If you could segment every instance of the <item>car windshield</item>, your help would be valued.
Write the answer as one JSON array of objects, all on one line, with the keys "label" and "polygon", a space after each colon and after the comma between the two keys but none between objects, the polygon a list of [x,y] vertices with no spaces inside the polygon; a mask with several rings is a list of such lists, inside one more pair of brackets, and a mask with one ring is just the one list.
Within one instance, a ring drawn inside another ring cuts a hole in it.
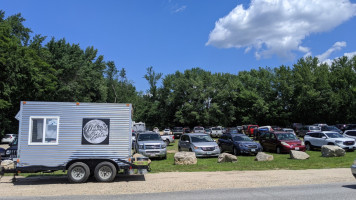
[{"label": "car windshield", "polygon": [[208,129],[205,129],[206,132],[210,132],[212,130]]},{"label": "car windshield", "polygon": [[140,134],[138,140],[139,141],[153,141],[162,140],[159,134]]},{"label": "car windshield", "polygon": [[294,130],[292,129],[284,129],[284,131],[289,132],[294,132]]},{"label": "car windshield", "polygon": [[220,128],[212,128],[212,130],[223,130]]},{"label": "car windshield", "polygon": [[247,136],[233,136],[233,140],[236,141],[254,141],[251,139]]},{"label": "car windshield", "polygon": [[310,125],[309,130],[320,130],[320,127],[315,126],[311,126]]},{"label": "car windshield", "polygon": [[239,132],[235,129],[232,129],[227,132],[234,134],[238,133]]},{"label": "car windshield", "polygon": [[166,129],[163,131],[170,131],[170,129]]},{"label": "car windshield", "polygon": [[292,133],[283,133],[279,134],[275,134],[277,135],[277,139],[280,140],[297,140],[296,136]]},{"label": "car windshield", "polygon": [[344,137],[340,134],[335,132],[331,133],[324,133],[330,138],[342,138]]},{"label": "car windshield", "polygon": [[195,130],[204,130],[204,128],[195,128]]},{"label": "car windshield", "polygon": [[193,135],[192,134],[191,139],[193,143],[204,142],[214,142],[214,140],[208,135]]},{"label": "car windshield", "polygon": [[356,131],[348,131],[344,134],[351,136],[356,136]]},{"label": "car windshield", "polygon": [[259,128],[257,126],[250,126],[250,130],[251,129]]},{"label": "car windshield", "polygon": [[338,127],[332,126],[328,126],[329,130],[338,131],[340,131],[340,129],[336,128]]}]

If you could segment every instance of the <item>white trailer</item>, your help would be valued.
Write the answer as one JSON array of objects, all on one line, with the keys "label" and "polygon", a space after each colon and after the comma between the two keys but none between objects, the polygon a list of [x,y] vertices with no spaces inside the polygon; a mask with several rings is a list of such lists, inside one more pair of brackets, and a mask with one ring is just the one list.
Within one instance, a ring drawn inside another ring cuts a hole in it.
[{"label": "white trailer", "polygon": [[139,169],[140,172],[149,170],[149,166],[146,158],[141,159],[144,161],[134,162],[131,153],[132,122],[131,118],[132,112],[132,104],[96,103],[54,102],[48,102],[22,101],[19,113],[15,116],[19,121],[19,128],[18,149],[16,161],[17,162],[16,171],[27,172],[40,172],[61,170],[66,171],[70,182],[78,183],[85,182],[92,173],[99,182],[106,182],[113,181],[116,175],[119,170]]}]

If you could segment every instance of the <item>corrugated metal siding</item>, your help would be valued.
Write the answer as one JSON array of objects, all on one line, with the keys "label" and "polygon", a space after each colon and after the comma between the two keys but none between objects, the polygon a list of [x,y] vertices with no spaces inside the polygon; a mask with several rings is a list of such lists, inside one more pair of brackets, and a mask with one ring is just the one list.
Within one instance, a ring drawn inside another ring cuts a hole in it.
[{"label": "corrugated metal siding", "polygon": [[[116,104],[94,103],[79,103],[81,104],[62,102],[27,102],[21,106],[21,115],[19,135],[19,147],[18,156],[20,160],[19,166],[40,165],[51,167],[60,166],[65,164],[72,159],[87,157],[102,157],[114,159],[118,158],[127,160],[131,153],[131,104]],[[30,116],[59,116],[59,124],[58,145],[29,145],[29,138]],[[82,128],[83,118],[105,118],[110,119],[109,145],[82,145]]]}]

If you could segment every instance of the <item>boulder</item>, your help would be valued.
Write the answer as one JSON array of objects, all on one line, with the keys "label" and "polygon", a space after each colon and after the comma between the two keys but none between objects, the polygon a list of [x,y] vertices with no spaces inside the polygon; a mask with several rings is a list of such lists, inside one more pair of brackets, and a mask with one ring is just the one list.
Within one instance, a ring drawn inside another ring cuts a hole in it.
[{"label": "boulder", "polygon": [[237,163],[237,157],[234,155],[227,153],[223,153],[219,155],[218,158],[218,163],[231,162],[235,163],[236,161]]},{"label": "boulder", "polygon": [[[135,153],[132,157],[135,159],[141,157],[146,157],[138,153]],[[149,160],[148,158],[148,164],[152,163],[151,162],[150,158]]]},{"label": "boulder", "polygon": [[2,161],[1,162],[1,168],[2,166],[5,170],[9,170],[14,169],[14,161],[10,160],[4,160]]},{"label": "boulder", "polygon": [[263,152],[258,152],[258,154],[256,156],[255,161],[272,161],[274,159],[273,155],[267,154]]},{"label": "boulder", "polygon": [[321,148],[322,157],[340,157],[345,155],[345,150],[337,146],[333,145],[323,145]]},{"label": "boulder", "polygon": [[290,157],[291,159],[304,160],[309,158],[310,157],[307,153],[300,151],[291,150],[290,153]]},{"label": "boulder", "polygon": [[175,152],[174,159],[175,165],[190,165],[197,164],[197,160],[196,156],[194,152],[177,152],[176,154]]}]

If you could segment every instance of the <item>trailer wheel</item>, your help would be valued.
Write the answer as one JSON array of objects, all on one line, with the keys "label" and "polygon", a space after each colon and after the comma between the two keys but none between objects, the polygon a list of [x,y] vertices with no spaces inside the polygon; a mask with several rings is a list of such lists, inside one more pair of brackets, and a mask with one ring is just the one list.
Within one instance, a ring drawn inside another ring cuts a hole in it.
[{"label": "trailer wheel", "polygon": [[68,169],[67,175],[70,182],[75,183],[81,183],[86,182],[90,174],[90,170],[87,164],[86,164],[82,162],[76,162],[71,165],[70,166]]},{"label": "trailer wheel", "polygon": [[97,181],[102,182],[112,182],[115,178],[117,173],[117,169],[116,168],[112,163],[108,162],[105,161],[98,164],[95,168],[94,175]]}]

